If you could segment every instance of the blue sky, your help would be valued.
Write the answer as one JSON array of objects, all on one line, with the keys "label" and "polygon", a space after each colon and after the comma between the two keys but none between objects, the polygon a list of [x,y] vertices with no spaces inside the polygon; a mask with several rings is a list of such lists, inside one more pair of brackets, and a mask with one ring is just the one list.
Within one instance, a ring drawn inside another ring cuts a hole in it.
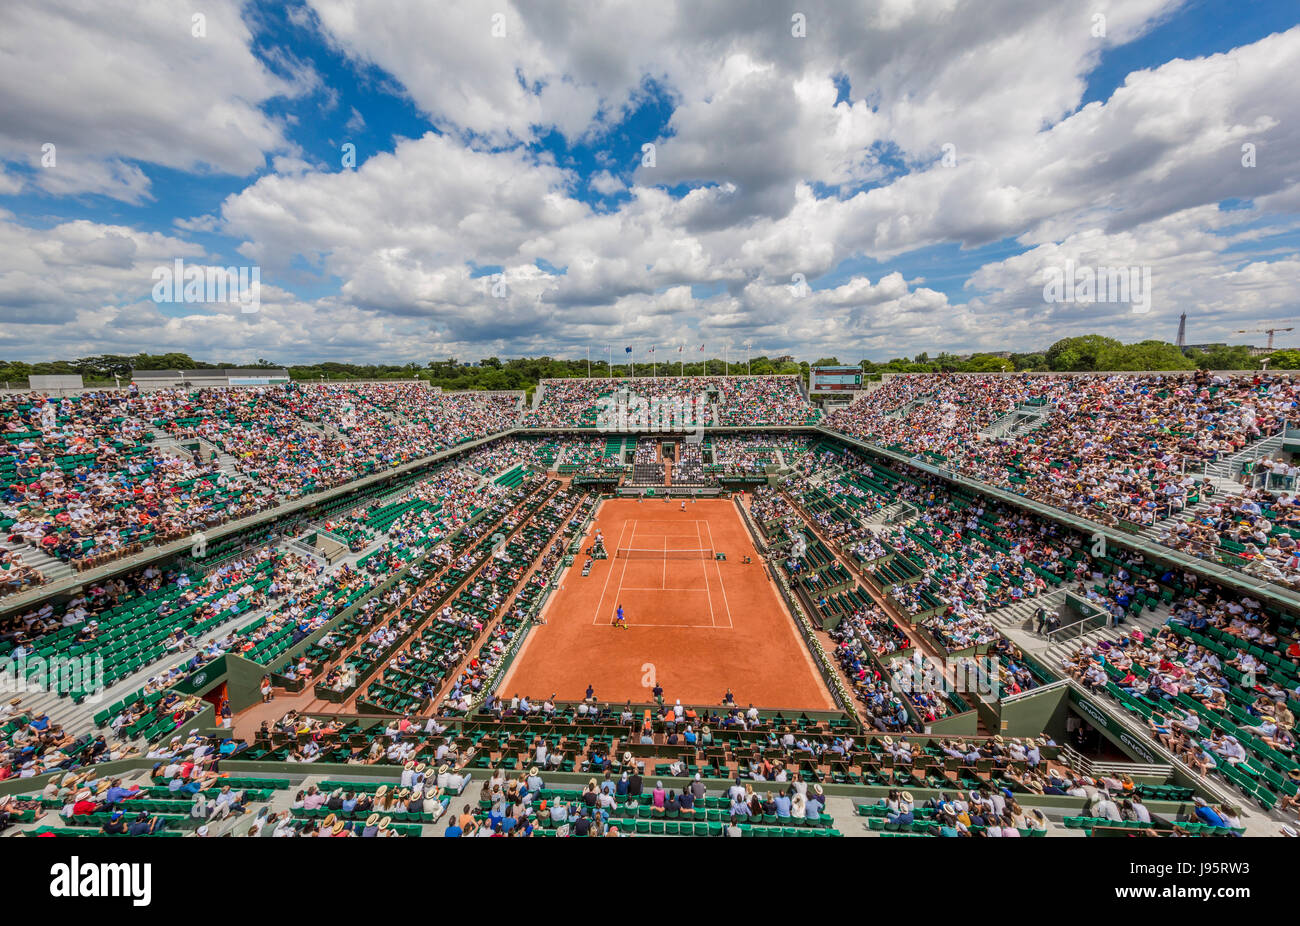
[{"label": "blue sky", "polygon": [[[501,37],[473,4],[452,4],[438,14],[402,0],[375,0],[359,18],[346,0],[212,6],[203,37],[191,36],[188,7],[148,21],[128,2],[22,2],[0,78],[12,77],[38,53],[59,76],[42,87],[24,81],[0,111],[0,203],[10,255],[0,258],[0,357],[43,359],[83,352],[184,349],[190,353],[403,362],[447,354],[581,353],[609,342],[754,344],[793,354],[886,357],[926,350],[1031,349],[1099,326],[1125,339],[1167,335],[1170,318],[1187,309],[1204,341],[1251,321],[1300,314],[1282,278],[1297,257],[1293,71],[1298,45],[1294,4],[1157,0],[1107,5],[1105,36],[1070,3],[995,2],[1013,16],[994,30],[972,3],[950,17],[922,2],[898,23],[839,3],[809,5],[807,38],[794,39],[785,20],[739,4],[728,19],[674,6],[572,5],[566,18],[507,5]],[[1153,265],[1165,298],[1145,317],[1109,305],[1084,314],[1036,298],[1042,269],[1064,260]],[[255,320],[212,306],[153,304],[150,269],[179,256],[201,265],[258,264],[265,291]],[[126,36],[135,73],[120,75],[102,49]],[[1239,170],[1240,144],[1255,144],[1261,162]],[[59,145],[60,165],[40,164],[43,142]],[[343,164],[343,145],[355,145],[356,166]],[[943,164],[944,141],[955,145],[956,163]],[[503,273],[508,296],[488,292]]]}]

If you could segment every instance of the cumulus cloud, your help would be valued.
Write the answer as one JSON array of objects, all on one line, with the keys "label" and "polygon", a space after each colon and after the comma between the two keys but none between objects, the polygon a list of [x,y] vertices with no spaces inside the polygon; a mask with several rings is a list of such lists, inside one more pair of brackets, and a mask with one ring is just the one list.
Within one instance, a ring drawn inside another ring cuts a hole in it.
[{"label": "cumulus cloud", "polygon": [[[249,53],[249,35],[233,7],[213,4],[205,60],[157,99],[113,83],[65,108],[86,135],[69,149],[70,174],[26,168],[47,193],[99,192],[133,203],[150,196],[148,164],[248,174],[271,156],[273,169],[227,197],[215,214],[174,218],[175,233],[223,234],[263,270],[264,310],[252,320],[219,311],[160,310],[126,283],[152,261],[204,252],[181,237],[144,235],[120,224],[67,223],[47,229],[6,216],[0,234],[0,317],[34,347],[71,343],[58,323],[102,323],[108,344],[136,337],[181,349],[185,331],[218,349],[308,358],[422,360],[448,353],[581,352],[586,345],[630,341],[755,344],[755,350],[879,357],[945,349],[1029,349],[1081,330],[1170,338],[1180,310],[1194,315],[1198,340],[1225,340],[1236,329],[1296,312],[1288,280],[1300,258],[1287,244],[1300,203],[1300,97],[1278,91],[1300,67],[1300,27],[1210,57],[1169,60],[1132,73],[1107,97],[1081,106],[1088,78],[1107,49],[1131,41],[1179,10],[1176,0],[1090,4],[1017,0],[805,3],[807,38],[792,36],[788,14],[740,16],[724,5],[562,2],[548,5],[312,0],[289,17],[361,67],[376,66],[438,129],[368,156],[352,171],[311,163],[261,109],[266,100],[317,86],[307,64],[280,62],[301,79],[277,79]],[[1150,268],[1154,288],[1148,313],[1117,304],[1044,303],[1043,273],[1064,264]],[[924,248],[998,244],[999,252],[948,295],[891,267]],[[619,138],[627,149],[654,142],[655,165],[619,164],[601,148],[650,93],[671,113],[651,138]],[[0,120],[0,152],[32,149],[43,91],[21,91],[8,106],[19,129]],[[158,86],[176,23],[165,15],[131,39],[137,52],[158,43],[162,59],[134,64],[141,86]],[[164,145],[158,136],[179,108],[220,116],[219,140],[201,120]],[[584,170],[536,143],[551,132],[592,151],[597,167]],[[68,11],[34,4],[19,9],[23,27]],[[381,130],[371,112],[350,108],[348,131]],[[27,175],[0,174],[0,193]],[[238,70],[225,85],[208,68]],[[1105,36],[1095,34],[1094,13],[1106,16]],[[295,297],[302,286],[327,296]]]},{"label": "cumulus cloud", "polygon": [[[266,153],[290,149],[282,126],[260,108],[270,98],[300,94],[312,81],[303,74],[290,81],[272,74],[251,52],[252,35],[235,0],[216,0],[203,4],[204,35],[194,36],[193,9],[162,0],[12,0],[5,5],[5,25],[0,48],[0,160],[27,166],[38,187],[52,194],[92,193],[136,203],[148,197],[149,180],[136,161],[184,170],[246,175],[264,166]],[[43,163],[45,144],[54,144],[54,164]]]}]

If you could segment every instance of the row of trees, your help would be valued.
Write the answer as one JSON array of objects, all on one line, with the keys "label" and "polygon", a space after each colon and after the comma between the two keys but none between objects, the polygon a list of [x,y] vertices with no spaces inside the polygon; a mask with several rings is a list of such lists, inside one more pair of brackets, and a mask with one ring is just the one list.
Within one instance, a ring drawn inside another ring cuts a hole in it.
[{"label": "row of trees", "polygon": [[[1258,370],[1266,358],[1271,369],[1300,369],[1300,351],[1278,350],[1265,357],[1253,356],[1248,346],[1219,346],[1207,350],[1193,349],[1181,350],[1169,342],[1150,340],[1127,344],[1106,336],[1092,334],[1058,340],[1044,352],[1013,353],[1006,357],[992,354],[975,354],[964,359],[944,353],[932,358],[924,352],[911,359],[904,357],[880,364],[864,359],[860,365],[869,374],[888,372],[982,372],[1015,371],[1052,372],[1219,370]],[[818,364],[835,362],[835,358],[823,358]]]},{"label": "row of trees", "polygon": [[[656,365],[640,359],[631,371],[627,363],[608,364],[602,359],[516,358],[503,360],[494,356],[470,364],[453,358],[401,365],[326,363],[288,366],[292,380],[334,380],[424,379],[447,390],[533,390],[540,379],[593,376],[695,376],[751,373],[755,375],[796,374],[807,376],[811,366],[843,365],[837,357],[822,357],[809,364],[789,356],[773,357],[761,356],[728,362],[720,358],[681,363],[670,353]],[[1113,338],[1094,334],[1061,339],[1042,353],[1013,353],[1006,357],[984,353],[962,359],[943,352],[932,358],[926,352],[881,363],[864,359],[858,363],[868,376],[887,372],[1116,371],[1216,369],[1220,370],[1258,370],[1262,358],[1252,356],[1246,346],[1224,346],[1205,351],[1193,349],[1184,352],[1168,342],[1149,340],[1126,345]],[[0,362],[0,381],[19,387],[32,375],[81,375],[88,384],[112,384],[116,375],[125,383],[133,370],[250,368],[278,368],[274,361],[207,363],[182,353],[140,354],[132,356],[104,355],[44,363]],[[1277,350],[1268,357],[1270,369],[1300,369],[1300,350]]]},{"label": "row of trees", "polygon": [[[611,375],[611,367],[604,359],[572,360],[545,356],[533,358],[484,358],[475,363],[452,359],[397,365],[327,362],[287,367],[292,380],[309,381],[400,380],[424,379],[447,390],[532,390],[541,379]],[[86,384],[113,384],[115,373],[123,383],[129,382],[132,370],[194,370],[231,368],[272,369],[281,366],[263,358],[254,363],[205,363],[180,353],[155,355],[143,354],[132,356],[103,355],[72,360],[32,364],[0,361],[0,381],[16,386],[24,384],[30,375],[81,374]],[[638,360],[632,370],[627,363],[613,363],[613,376],[691,376],[751,373],[755,375],[808,374],[809,364],[794,361],[791,357],[770,358],[765,356],[728,362],[721,358],[691,362],[668,360],[654,364]]]}]

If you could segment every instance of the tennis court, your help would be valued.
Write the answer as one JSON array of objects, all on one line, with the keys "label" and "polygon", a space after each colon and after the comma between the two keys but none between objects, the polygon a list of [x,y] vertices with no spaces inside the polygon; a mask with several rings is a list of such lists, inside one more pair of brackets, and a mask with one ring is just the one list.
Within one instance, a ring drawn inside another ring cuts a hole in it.
[{"label": "tennis court", "polygon": [[[649,701],[656,681],[663,687],[666,699],[715,706],[729,686],[740,704],[797,709],[833,709],[833,704],[796,627],[762,565],[733,501],[717,499],[689,502],[683,512],[678,501],[617,499],[603,501],[583,548],[590,544],[599,528],[611,557],[594,563],[589,575],[582,577],[583,556],[561,575],[561,584],[544,612],[546,624],[533,629],[500,688],[505,698],[517,693],[540,699],[553,693],[561,700],[581,699],[589,683],[602,701]],[[621,603],[627,619],[627,629],[613,627],[614,612]]]},{"label": "tennis court", "polygon": [[[712,529],[707,518],[670,517],[625,519],[616,543],[605,542],[614,555],[613,568],[608,570],[592,619],[593,624],[609,623],[616,608],[630,596],[636,599],[640,623],[657,626],[729,628],[733,625],[720,563],[712,546]],[[664,503],[643,502],[652,511]],[[680,509],[674,508],[670,514],[677,515]]]}]

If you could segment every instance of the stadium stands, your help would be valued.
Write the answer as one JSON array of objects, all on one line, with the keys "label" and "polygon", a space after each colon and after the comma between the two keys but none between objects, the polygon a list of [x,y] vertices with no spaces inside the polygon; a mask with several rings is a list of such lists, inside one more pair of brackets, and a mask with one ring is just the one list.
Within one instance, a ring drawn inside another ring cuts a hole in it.
[{"label": "stadium stands", "polygon": [[1029,375],[909,375],[893,377],[870,394],[828,416],[826,426],[888,448],[921,456],[990,483],[1107,524],[1126,523],[1137,529],[1161,525],[1158,537],[1179,549],[1289,584],[1300,575],[1300,564],[1292,531],[1294,464],[1272,461],[1279,476],[1242,494],[1227,480],[1212,478],[1213,467],[1280,431],[1296,409],[1300,388],[1290,377],[1265,374],[1219,375],[1198,371],[1189,374]]},{"label": "stadium stands", "polygon": [[[601,495],[578,477],[609,473],[626,486],[663,484],[659,436],[514,433],[282,520],[237,531],[198,556],[172,556],[0,614],[0,670],[36,677],[42,660],[99,659],[102,674],[65,690],[30,693],[0,708],[0,782],[31,777],[34,787],[0,798],[0,826],[26,834],[383,836],[388,835],[1021,836],[1130,829],[1189,836],[1240,832],[1248,821],[1201,776],[1274,813],[1300,806],[1293,720],[1300,707],[1300,630],[1292,611],[1121,548],[1098,551],[1081,531],[910,465],[844,445],[828,430],[788,431],[819,422],[793,377],[633,381],[662,400],[704,394],[712,425],[756,429],[679,443],[671,483],[749,487],[740,509],[804,641],[842,709],[813,714],[733,704],[558,702],[498,690],[567,566],[576,564]],[[23,554],[81,567],[429,457],[520,423],[519,395],[445,395],[416,384],[331,384],[8,398],[0,408],[7,444],[0,590],[29,594],[42,580]],[[1098,520],[1121,519],[1178,548],[1255,546],[1242,561],[1286,573],[1292,512],[1286,464],[1231,490],[1210,466],[1279,431],[1294,398],[1284,377],[1101,377],[897,377],[829,418],[826,426]],[[994,736],[999,702],[1048,692],[1059,677],[1137,721],[1180,768],[1134,781],[1098,773],[1052,736]],[[1019,614],[1069,593],[1112,623],[1044,660],[1029,653]],[[538,429],[588,424],[619,381],[550,380],[522,423]],[[991,661],[979,693],[923,683],[974,657]],[[261,673],[262,691],[221,730],[229,709],[210,685],[244,686]],[[1218,800],[1213,816],[1189,806],[1194,793]],[[314,538],[339,538],[341,552],[325,557]],[[1128,438],[1154,420],[1151,440]]]},{"label": "stadium stands", "polygon": [[[662,403],[649,408],[649,415],[660,409],[654,425],[680,410],[692,418],[681,429],[717,424],[725,426],[802,426],[816,423],[819,413],[806,401],[797,376],[746,377],[694,376],[686,377],[547,380],[538,405],[525,413],[524,424],[528,427],[598,427],[603,401],[613,403],[620,400],[632,415],[636,414],[636,400]],[[707,410],[702,421],[693,418],[697,407]]]},{"label": "stadium stands", "polygon": [[[342,385],[293,383],[280,386],[185,391],[166,389],[146,393],[92,392],[70,397],[23,396],[0,399],[0,486],[0,528],[5,546],[0,554],[0,594],[22,590],[49,579],[35,564],[40,553],[82,568],[272,508],[278,501],[312,494],[515,426],[519,412],[518,396],[442,394],[412,383]],[[409,419],[390,411],[400,406]]]}]

